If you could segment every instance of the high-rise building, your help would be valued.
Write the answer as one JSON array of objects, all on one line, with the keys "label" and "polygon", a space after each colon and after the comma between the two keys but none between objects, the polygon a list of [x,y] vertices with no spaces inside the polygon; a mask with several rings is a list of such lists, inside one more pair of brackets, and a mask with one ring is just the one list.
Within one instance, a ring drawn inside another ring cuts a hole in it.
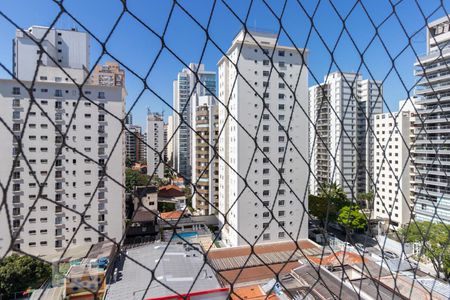
[{"label": "high-rise building", "polygon": [[417,87],[415,92],[418,97],[418,102],[421,106],[418,116],[415,121],[415,129],[416,139],[414,149],[414,162],[417,169],[417,175],[414,183],[415,205],[415,219],[419,221],[428,221],[450,223],[450,190],[448,177],[450,156],[450,147],[448,143],[450,136],[450,115],[447,111],[450,101],[450,79],[448,75],[450,62],[450,30],[449,15],[428,24],[427,29],[427,53],[415,63],[415,74],[418,79]]},{"label": "high-rise building", "polygon": [[147,173],[150,177],[154,174],[160,178],[164,178],[164,160],[162,159],[164,154],[163,152],[164,144],[164,123],[162,115],[157,113],[148,113],[147,118],[147,146],[148,144],[147,153]]},{"label": "high-rise building", "polygon": [[167,146],[168,140],[168,135],[169,127],[168,123],[164,123],[163,130],[163,136],[164,154],[164,161],[168,162],[168,150]]},{"label": "high-rise building", "polygon": [[217,150],[218,124],[218,106],[213,96],[199,96],[195,95],[197,106],[192,106],[192,126],[195,132],[192,133],[192,140],[191,144],[192,148],[192,182],[196,187],[196,193],[193,194],[192,203],[193,208],[201,215],[207,215],[215,213],[218,207],[218,157],[216,154]]},{"label": "high-rise building", "polygon": [[123,69],[121,69],[119,63],[114,61],[109,61],[102,65],[96,65],[91,75],[89,81],[90,84],[104,86],[124,86],[125,80],[125,73]]},{"label": "high-rise building", "polygon": [[[18,30],[14,42],[15,73],[24,85],[29,86],[37,66],[35,54],[38,48],[34,43],[49,29],[48,37],[41,43],[49,52],[49,56],[44,55],[39,64],[39,72],[33,87],[33,102],[27,90],[14,79],[0,79],[0,117],[6,124],[0,128],[0,136],[3,141],[0,146],[2,165],[0,169],[0,181],[7,189],[5,197],[10,219],[9,227],[4,225],[7,221],[5,209],[1,209],[0,225],[3,242],[10,243],[9,228],[17,235],[14,245],[22,251],[36,255],[48,255],[71,246],[94,244],[105,239],[102,234],[118,241],[122,238],[124,227],[124,190],[117,182],[124,184],[124,140],[116,141],[123,125],[114,117],[124,118],[125,94],[123,87],[83,84],[83,94],[89,96],[89,100],[79,95],[79,89],[72,80],[79,83],[86,81],[86,73],[83,69],[88,68],[89,46],[89,34],[81,32],[50,29],[33,25],[27,32],[28,37]],[[65,72],[53,64],[52,59],[60,63]],[[11,183],[7,184],[10,175]]]},{"label": "high-rise building", "polygon": [[415,111],[413,105],[418,106],[414,103],[414,99],[399,102],[400,112],[377,114],[374,120],[374,129],[375,133],[374,138],[375,143],[374,158],[374,172],[373,177],[377,188],[374,192],[374,197],[373,218],[380,220],[385,224],[385,228],[396,230],[404,225],[409,223],[412,213],[414,199],[411,195],[411,182],[414,180],[415,170],[412,160],[412,155],[411,150],[414,140],[414,131],[413,127]]},{"label": "high-rise building", "polygon": [[[224,105],[219,105],[219,206],[220,210],[219,219],[222,225],[222,239],[227,246],[243,245],[256,242],[261,243],[286,240],[289,235],[298,239],[307,238],[308,219],[305,210],[308,206],[307,202],[308,154],[308,120],[306,116],[308,109],[308,74],[306,65],[307,50],[276,44],[276,35],[260,32],[250,31],[251,37],[242,30],[235,38],[227,53],[227,57],[222,57],[218,64],[219,72],[219,98]],[[226,220],[222,214],[226,214]]]},{"label": "high-rise building", "polygon": [[175,141],[174,130],[174,119],[173,115],[169,115],[168,117],[167,126],[167,145],[166,143],[167,151],[167,158],[168,162],[172,162],[173,165],[174,139]]},{"label": "high-rise building", "polygon": [[145,135],[142,131],[141,126],[130,124],[126,124],[126,128],[130,131],[125,131],[126,149],[126,157],[133,163],[142,162],[147,160],[146,153],[146,144],[145,146],[146,139]]},{"label": "high-rise building", "polygon": [[311,163],[310,193],[319,193],[321,184],[334,182],[341,186],[351,200],[355,198],[357,194],[371,191],[373,184],[373,123],[374,115],[382,112],[382,90],[380,81],[363,80],[361,75],[354,73],[346,73],[334,72],[325,77],[325,83],[309,87],[309,109],[310,117],[313,123],[309,127]]},{"label": "high-rise building", "polygon": [[198,65],[190,63],[189,68],[184,68],[178,75],[173,84],[174,111],[173,118],[174,128],[178,128],[175,133],[174,145],[174,166],[178,173],[187,179],[191,179],[191,157],[190,153],[191,147],[190,143],[191,141],[191,107],[192,97],[194,93],[200,96],[207,95],[215,95],[216,89],[216,75],[214,72],[206,71],[203,64]]}]

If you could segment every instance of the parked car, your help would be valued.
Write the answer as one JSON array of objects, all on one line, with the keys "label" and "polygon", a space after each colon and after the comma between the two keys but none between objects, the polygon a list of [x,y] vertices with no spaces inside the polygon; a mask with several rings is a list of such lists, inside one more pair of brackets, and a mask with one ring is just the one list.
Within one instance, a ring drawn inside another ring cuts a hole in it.
[{"label": "parked car", "polygon": [[392,252],[388,251],[383,251],[383,253],[384,257],[390,259],[394,259],[399,257],[398,255]]}]

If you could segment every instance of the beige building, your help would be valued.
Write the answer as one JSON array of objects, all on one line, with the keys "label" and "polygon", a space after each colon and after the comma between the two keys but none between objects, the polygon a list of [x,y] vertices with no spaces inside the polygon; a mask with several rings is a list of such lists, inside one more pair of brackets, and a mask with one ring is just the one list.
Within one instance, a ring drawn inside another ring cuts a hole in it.
[{"label": "beige building", "polygon": [[193,208],[201,215],[208,215],[214,213],[218,205],[218,157],[216,156],[218,131],[218,107],[212,96],[199,96],[195,95],[196,105],[192,107],[192,125],[195,132],[192,133],[192,151],[192,183],[195,184],[197,191],[193,194],[192,203]]},{"label": "beige building", "polygon": [[102,65],[96,65],[90,77],[89,82],[90,84],[104,86],[117,86],[124,87],[125,79],[125,73],[123,69],[121,69],[119,63],[114,61],[109,61]]}]

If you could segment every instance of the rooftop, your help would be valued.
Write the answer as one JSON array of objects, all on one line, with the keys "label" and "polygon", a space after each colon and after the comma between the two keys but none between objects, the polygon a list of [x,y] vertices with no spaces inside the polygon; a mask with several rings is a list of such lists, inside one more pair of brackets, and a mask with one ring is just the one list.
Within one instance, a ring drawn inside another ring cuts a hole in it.
[{"label": "rooftop", "polygon": [[[204,257],[200,245],[194,245],[195,248],[173,243],[169,244],[165,243],[155,243],[127,250],[127,257],[123,261],[123,266],[121,270],[121,277],[118,281],[109,283],[105,299],[135,299],[152,298],[175,295],[176,294],[185,294],[189,292],[198,292],[221,288],[212,269],[208,265],[204,264]],[[155,270],[153,278],[151,270]]]},{"label": "rooftop", "polygon": [[183,212],[181,211],[172,211],[168,212],[164,212],[160,213],[160,218],[164,220],[176,220],[180,219],[183,215]]},{"label": "rooftop", "polygon": [[272,278],[277,274],[286,274],[301,264],[297,261],[307,255],[322,255],[322,248],[308,240],[301,240],[296,243],[292,241],[263,244],[258,244],[253,247],[253,254],[250,246],[243,246],[239,247],[211,249],[208,254],[208,260],[211,265],[219,274],[219,278],[225,286],[234,283],[257,282]]}]

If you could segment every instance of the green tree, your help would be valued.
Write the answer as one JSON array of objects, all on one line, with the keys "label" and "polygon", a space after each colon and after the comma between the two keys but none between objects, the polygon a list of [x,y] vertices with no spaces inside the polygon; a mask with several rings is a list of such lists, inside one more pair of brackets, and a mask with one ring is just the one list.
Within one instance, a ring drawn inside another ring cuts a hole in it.
[{"label": "green tree", "polygon": [[131,168],[133,164],[133,161],[129,158],[127,156],[125,163],[125,164],[127,168]]},{"label": "green tree", "polygon": [[146,186],[150,183],[149,179],[147,175],[143,174],[139,171],[130,169],[131,168],[127,168],[125,172],[125,177],[126,177],[125,181],[126,189],[127,192],[132,192],[134,187],[137,186]]},{"label": "green tree", "polygon": [[341,187],[334,183],[331,184],[324,184],[318,196],[313,195],[309,195],[309,212],[314,216],[318,218],[323,224],[326,220],[331,221],[336,221],[338,214],[342,207],[351,204]]},{"label": "green tree", "polygon": [[367,209],[373,209],[373,207],[374,193],[370,191],[371,192],[363,193],[359,193],[357,197],[359,201],[364,201]]},{"label": "green tree", "polygon": [[14,254],[7,257],[0,261],[0,296],[12,297],[14,293],[24,291],[29,288],[34,289],[39,288],[45,281],[51,277],[51,269],[50,265],[32,257],[28,256],[21,256]]},{"label": "green tree", "polygon": [[167,212],[174,211],[175,209],[175,203],[163,202],[158,202],[158,211],[161,212]]},{"label": "green tree", "polygon": [[360,230],[366,228],[367,224],[367,220],[364,214],[361,212],[359,207],[355,205],[350,205],[352,206],[346,206],[341,209],[338,216],[337,221],[338,223],[347,229],[347,231]]},{"label": "green tree", "polygon": [[449,230],[446,224],[440,223],[433,223],[425,221],[421,222],[413,222],[406,227],[399,230],[399,234],[402,238],[404,242],[411,243],[419,242],[422,246],[422,252],[430,261],[439,277],[442,272],[447,280],[450,278],[450,257]]}]

